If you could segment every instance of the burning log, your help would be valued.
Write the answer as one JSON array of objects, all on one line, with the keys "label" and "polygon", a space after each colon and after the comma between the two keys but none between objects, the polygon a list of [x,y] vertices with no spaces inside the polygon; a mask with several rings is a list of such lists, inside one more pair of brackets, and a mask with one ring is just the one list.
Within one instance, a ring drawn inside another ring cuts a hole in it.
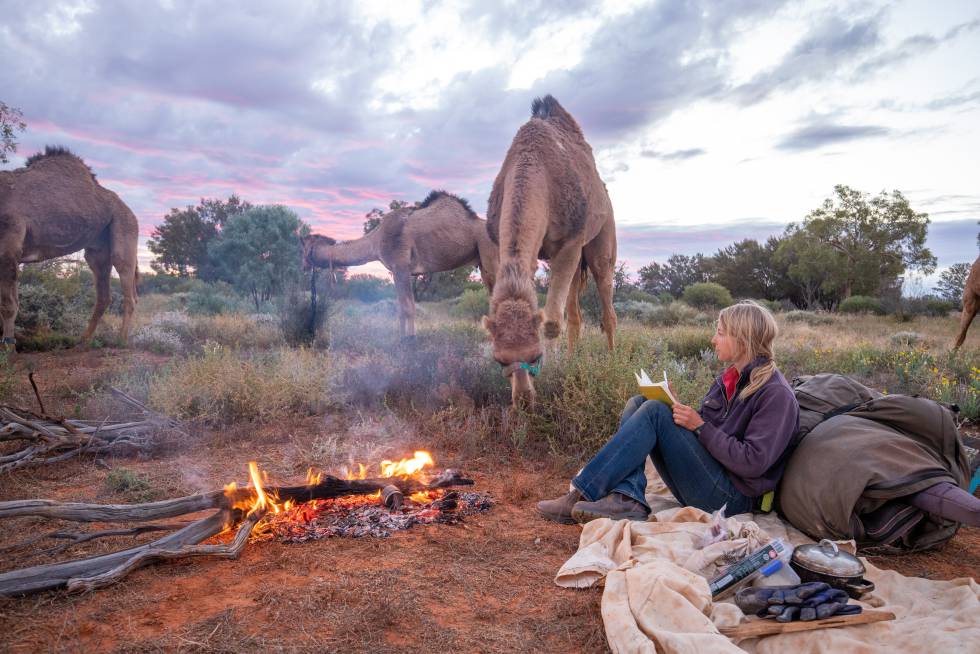
[{"label": "burning log", "polygon": [[148,448],[152,443],[152,435],[161,429],[180,430],[179,424],[169,417],[156,413],[123,392],[113,388],[112,393],[122,401],[142,411],[146,417],[142,420],[118,422],[74,420],[54,417],[7,405],[0,405],[0,442],[17,442],[21,447],[0,456],[0,474],[22,468],[57,463],[84,453],[98,455],[106,452]]},{"label": "burning log", "polygon": [[[182,527],[176,531],[149,543],[114,553],[70,561],[28,567],[0,574],[0,596],[22,595],[64,587],[71,591],[91,590],[115,583],[134,570],[152,562],[192,556],[215,556],[223,558],[236,558],[244,547],[254,527],[269,509],[271,496],[278,502],[298,503],[354,495],[367,495],[392,487],[391,494],[409,495],[415,492],[474,484],[458,471],[449,469],[428,481],[409,477],[349,480],[324,475],[316,484],[264,488],[257,482],[254,488],[242,487],[149,503],[129,505],[108,505],[60,502],[49,500],[25,500],[0,502],[0,519],[21,516],[35,516],[80,522],[142,522],[211,510],[215,510],[212,514],[185,525],[154,525],[153,530]],[[241,521],[233,541],[223,546],[201,543]],[[79,542],[109,535],[121,535],[122,529],[93,532],[90,539],[76,533]],[[258,480],[258,472],[252,467],[253,482]]]}]

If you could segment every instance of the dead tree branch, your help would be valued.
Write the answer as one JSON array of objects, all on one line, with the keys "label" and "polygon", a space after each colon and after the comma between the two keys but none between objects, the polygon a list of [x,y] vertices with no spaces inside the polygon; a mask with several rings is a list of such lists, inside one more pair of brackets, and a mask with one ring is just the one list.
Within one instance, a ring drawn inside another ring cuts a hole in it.
[{"label": "dead tree branch", "polygon": [[[193,556],[237,557],[264,511],[253,510],[245,517],[232,541],[225,545],[205,545],[201,543],[242,519],[242,510],[236,507],[251,501],[255,495],[254,489],[243,487],[228,492],[220,491],[149,503],[128,505],[107,505],[59,502],[41,499],[0,502],[0,519],[24,516],[35,516],[79,522],[141,522],[213,510],[212,514],[150,543],[105,555],[14,570],[0,575],[0,596],[24,595],[41,591],[66,587],[71,591],[90,590],[114,583],[132,571],[151,562]],[[315,485],[270,487],[264,491],[279,502],[290,500],[297,502],[374,493],[389,485],[397,486],[405,495],[419,491],[474,484],[457,470],[447,470],[426,482],[406,477],[356,480],[344,480],[326,475]],[[137,532],[138,528],[90,532],[91,538]]]}]

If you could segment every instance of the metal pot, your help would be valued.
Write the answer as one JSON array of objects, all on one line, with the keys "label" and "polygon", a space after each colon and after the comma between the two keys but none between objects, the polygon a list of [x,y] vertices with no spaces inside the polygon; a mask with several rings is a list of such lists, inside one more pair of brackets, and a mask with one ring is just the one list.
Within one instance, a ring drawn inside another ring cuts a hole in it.
[{"label": "metal pot", "polygon": [[790,565],[798,574],[802,582],[824,582],[835,588],[843,590],[852,598],[859,599],[864,595],[873,591],[875,587],[873,583],[863,578],[866,569],[859,559],[849,553],[840,551],[836,543],[828,539],[823,539],[817,544],[807,544],[796,547],[791,558]]}]

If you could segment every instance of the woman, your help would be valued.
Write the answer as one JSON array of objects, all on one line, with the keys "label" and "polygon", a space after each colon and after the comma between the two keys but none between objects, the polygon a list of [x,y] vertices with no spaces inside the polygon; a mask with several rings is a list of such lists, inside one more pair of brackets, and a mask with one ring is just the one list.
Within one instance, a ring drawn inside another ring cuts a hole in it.
[{"label": "woman", "polygon": [[753,301],[743,301],[721,311],[712,344],[720,361],[731,364],[712,384],[698,411],[676,402],[671,409],[661,402],[634,397],[627,403],[617,432],[571,482],[574,489],[560,499],[538,502],[538,511],[546,518],[568,524],[601,518],[645,520],[650,510],[644,496],[646,481],[643,468],[648,454],[670,490],[681,503],[711,512],[725,505],[729,515],[755,510],[761,497],[774,490],[786,465],[787,453],[799,424],[799,407],[791,388],[773,361],[772,343],[777,333],[776,321],[768,310]]}]

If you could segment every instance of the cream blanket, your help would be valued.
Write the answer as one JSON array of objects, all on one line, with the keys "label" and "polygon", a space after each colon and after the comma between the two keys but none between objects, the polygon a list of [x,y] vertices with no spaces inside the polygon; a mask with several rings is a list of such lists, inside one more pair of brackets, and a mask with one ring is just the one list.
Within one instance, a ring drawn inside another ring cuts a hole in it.
[{"label": "cream blanket", "polygon": [[758,515],[745,514],[728,519],[727,526],[734,539],[707,552],[697,551],[711,515],[690,507],[679,508],[648,465],[648,498],[656,511],[648,522],[597,520],[584,525],[578,551],[560,568],[555,581],[561,587],[586,587],[605,580],[601,609],[609,647],[617,654],[731,652],[783,653],[852,652],[980,652],[980,585],[968,577],[942,582],[908,577],[892,571],[879,570],[865,560],[867,578],[876,584],[876,591],[861,605],[892,611],[898,619],[873,624],[770,636],[733,642],[718,632],[717,627],[738,624],[743,613],[730,601],[712,602],[706,579],[700,573],[709,574],[722,565],[729,549],[733,555],[756,548],[759,543],[778,536],[795,545],[813,541],[772,514]]}]

